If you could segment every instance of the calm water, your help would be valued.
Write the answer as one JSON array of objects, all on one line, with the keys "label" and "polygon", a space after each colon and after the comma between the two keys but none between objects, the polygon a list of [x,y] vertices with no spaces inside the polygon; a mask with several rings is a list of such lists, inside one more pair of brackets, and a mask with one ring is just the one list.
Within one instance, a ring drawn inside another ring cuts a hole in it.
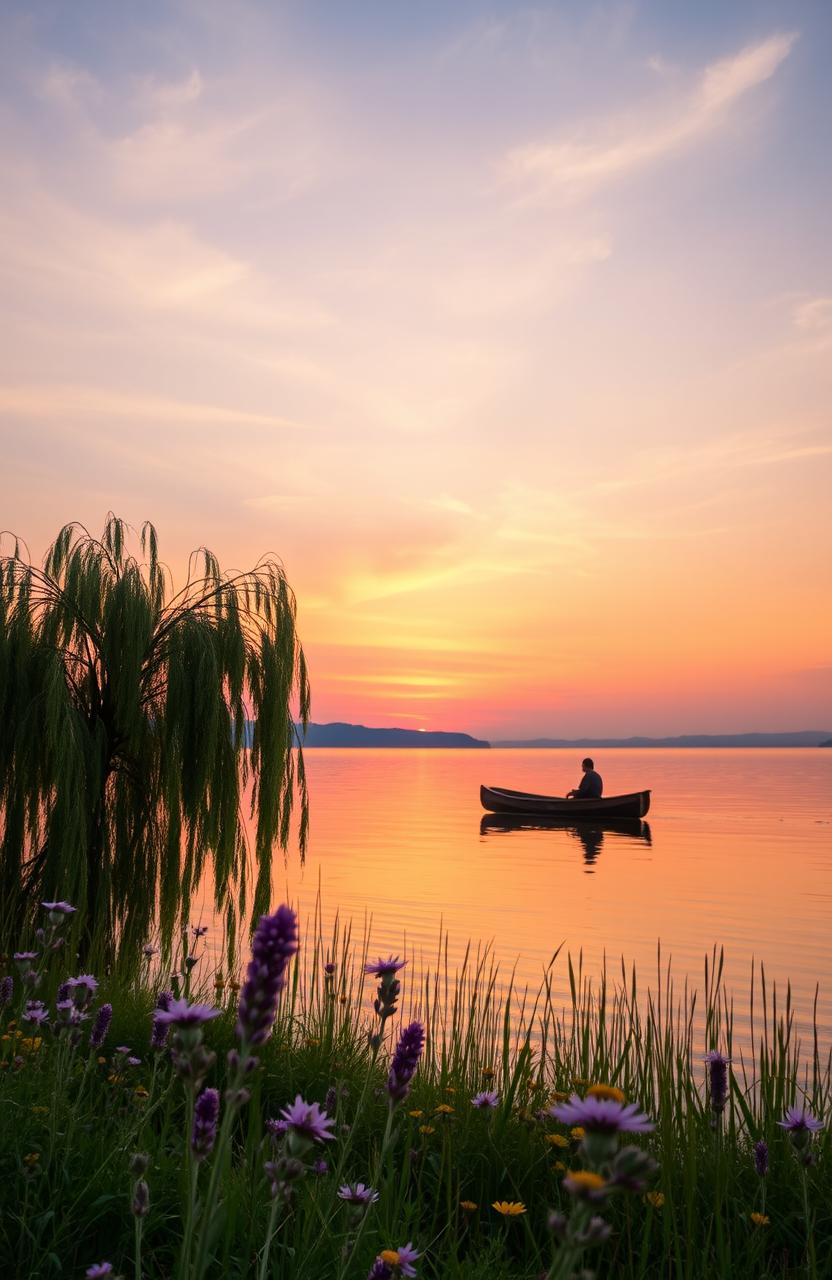
[{"label": "calm water", "polygon": [[[739,1025],[745,1010],[752,957],[765,962],[768,977],[790,981],[802,1026],[810,1014],[816,981],[821,983],[819,1015],[827,1045],[832,1037],[832,750],[607,750],[595,756],[608,795],[652,788],[652,809],[641,832],[489,829],[479,803],[480,782],[560,795],[579,781],[581,751],[315,750],[306,752],[311,798],[311,835],[304,869],[295,855],[275,870],[275,898],[287,895],[305,914],[311,911],[320,884],[325,920],[338,911],[360,930],[371,916],[373,951],[402,951],[432,964],[442,928],[448,931],[452,957],[460,954],[468,940],[490,942],[502,966],[536,988],[554,949],[561,943],[575,955],[583,949],[585,971],[597,972],[603,960],[636,962],[641,982],[654,981],[658,939],[678,978],[688,974],[701,984],[704,956],[716,944],[725,946],[728,984],[737,994]],[[564,956],[555,967],[556,987],[568,990]]]}]

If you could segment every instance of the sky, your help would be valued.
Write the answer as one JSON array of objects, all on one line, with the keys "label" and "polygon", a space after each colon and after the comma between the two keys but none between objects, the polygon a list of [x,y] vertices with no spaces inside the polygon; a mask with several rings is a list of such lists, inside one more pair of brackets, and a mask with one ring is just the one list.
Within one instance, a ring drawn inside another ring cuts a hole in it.
[{"label": "sky", "polygon": [[125,5],[6,0],[0,12],[0,150],[5,192],[0,211],[0,525],[24,537],[36,559],[67,520],[99,530],[109,509],[136,525],[149,518],[178,580],[191,548],[207,543],[225,568],[247,568],[266,550],[279,554],[298,599],[298,625],[311,670],[313,720],[467,731],[489,738],[832,728],[832,253],[832,171],[828,157],[832,5],[797,0],[702,3],[269,3],[193,0]]}]

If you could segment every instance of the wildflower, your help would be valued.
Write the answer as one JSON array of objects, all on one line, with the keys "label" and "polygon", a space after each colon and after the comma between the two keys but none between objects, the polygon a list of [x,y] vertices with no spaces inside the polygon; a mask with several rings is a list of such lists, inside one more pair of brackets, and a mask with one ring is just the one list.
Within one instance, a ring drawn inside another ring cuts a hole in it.
[{"label": "wildflower", "polygon": [[143,1085],[137,1085],[134,1090],[134,1095],[138,1101],[143,1102],[149,1097],[149,1092]]},{"label": "wildflower", "polygon": [[494,1078],[495,1072],[493,1068],[487,1066],[483,1067],[481,1073],[484,1078],[489,1080]]},{"label": "wildflower", "polygon": [[196,941],[208,933],[208,926],[203,926],[191,926],[191,931]]},{"label": "wildflower", "polygon": [[238,1012],[237,1033],[245,1044],[254,1046],[264,1043],[270,1034],[276,1013],[278,1000],[285,986],[288,964],[298,948],[297,917],[288,906],[281,905],[273,915],[263,915],[256,928],[252,943],[252,955],[240,997]]},{"label": "wildflower", "polygon": [[334,1122],[316,1103],[306,1103],[298,1093],[294,1102],[282,1110],[281,1115],[286,1121],[289,1130],[300,1139],[312,1142],[321,1142],[333,1139],[335,1135],[329,1131]]},{"label": "wildflower", "polygon": [[767,1143],[762,1139],[754,1144],[754,1165],[756,1174],[762,1178],[766,1176],[768,1172],[769,1156]]},{"label": "wildflower", "polygon": [[36,959],[39,953],[32,951],[26,952],[14,952],[13,957],[15,962],[21,970],[25,971],[31,968],[32,962]]},{"label": "wildflower", "polygon": [[361,1182],[351,1185],[346,1183],[340,1187],[337,1193],[338,1198],[350,1205],[366,1208],[378,1201],[380,1195],[377,1191]]},{"label": "wildflower", "polygon": [[145,958],[149,959],[158,954],[158,948],[150,943],[146,943],[142,948],[142,953]]},{"label": "wildflower", "polygon": [[776,1123],[791,1135],[809,1133],[813,1134],[822,1130],[824,1126],[823,1122],[814,1117],[811,1112],[804,1107],[799,1108],[795,1106],[787,1109],[783,1120]]},{"label": "wildflower", "polygon": [[625,1099],[625,1095],[622,1090],[610,1085],[604,1084],[594,1084],[589,1087],[587,1091],[587,1097],[592,1097],[608,1101],[613,1101],[619,1103],[624,1103]]},{"label": "wildflower", "polygon": [[99,1006],[90,1034],[89,1043],[90,1049],[95,1050],[100,1048],[109,1030],[113,1012],[112,1006],[109,1002]]},{"label": "wildflower", "polygon": [[478,1209],[478,1203],[468,1200],[463,1200],[459,1202],[461,1207],[465,1213],[472,1213]]},{"label": "wildflower", "polygon": [[92,1001],[98,989],[98,980],[92,975],[87,974],[68,979],[66,983],[69,995],[77,1007],[83,1009]]},{"label": "wildflower", "polygon": [[111,1263],[107,1261],[91,1265],[85,1272],[86,1280],[101,1280],[113,1274],[113,1267]]},{"label": "wildflower", "polygon": [[322,1159],[318,1159],[312,1163],[312,1172],[317,1176],[325,1176],[329,1171],[329,1166],[326,1160]]},{"label": "wildflower", "polygon": [[42,902],[42,907],[48,911],[48,918],[50,923],[57,924],[63,921],[67,917],[75,913],[77,909],[65,901],[57,901],[53,902]]},{"label": "wildflower", "polygon": [[134,1185],[130,1208],[134,1217],[139,1218],[145,1217],[149,1211],[150,1205],[150,1194],[147,1182],[143,1179],[139,1178]]},{"label": "wildflower", "polygon": [[565,1172],[567,1167],[563,1161],[559,1160],[554,1162],[552,1167],[554,1172]]},{"label": "wildflower", "polygon": [[504,1217],[515,1217],[526,1213],[526,1206],[520,1202],[515,1202],[497,1201],[492,1204],[492,1208],[497,1212]]},{"label": "wildflower", "polygon": [[379,1256],[388,1266],[397,1269],[399,1274],[406,1277],[415,1277],[417,1273],[413,1265],[420,1255],[412,1246],[411,1241],[404,1245],[395,1250],[383,1250]]},{"label": "wildflower", "polygon": [[606,1179],[596,1172],[588,1170],[570,1171],[562,1180],[562,1185],[567,1192],[577,1199],[593,1201],[604,1200],[609,1188]]},{"label": "wildflower", "polygon": [[407,965],[408,960],[400,960],[398,956],[390,956],[386,961],[380,958],[375,962],[366,963],[364,967],[365,974],[376,976],[380,978],[389,977],[394,975]]},{"label": "wildflower", "polygon": [[13,997],[14,985],[13,978],[9,975],[5,975],[0,981],[0,1008],[10,1004]]},{"label": "wildflower", "polygon": [[279,1119],[268,1119],[266,1122],[266,1128],[272,1138],[276,1140],[284,1135],[287,1131],[289,1126],[287,1121]]},{"label": "wildflower", "polygon": [[419,1132],[424,1135],[430,1135],[435,1133],[435,1128],[427,1123],[423,1125],[419,1126]]},{"label": "wildflower", "polygon": [[413,1109],[408,1111],[408,1116],[412,1118],[417,1119],[422,1117],[424,1113],[422,1109]]},{"label": "wildflower", "polygon": [[196,1160],[203,1160],[212,1152],[216,1138],[220,1104],[219,1094],[216,1088],[206,1088],[201,1092],[194,1105],[193,1121],[191,1141],[191,1149]]},{"label": "wildflower", "polygon": [[336,965],[332,962],[327,962],[324,966],[324,973],[326,977],[331,979],[334,975],[336,971]]},{"label": "wildflower", "polygon": [[425,1033],[423,1025],[419,1021],[414,1021],[402,1030],[388,1074],[387,1089],[391,1105],[401,1102],[409,1095],[412,1079],[416,1070],[424,1047]]},{"label": "wildflower", "polygon": [[36,1025],[45,1025],[49,1020],[49,1014],[45,1006],[42,1001],[27,1001],[22,1017],[22,1021],[26,1022],[30,1022]]},{"label": "wildflower", "polygon": [[186,999],[173,999],[167,1009],[158,1009],[154,1017],[160,1025],[173,1025],[182,1030],[188,1030],[192,1028],[201,1028],[204,1024],[220,1015],[221,1011],[213,1007],[199,1004],[190,1005]]},{"label": "wildflower", "polygon": [[454,1107],[446,1103],[438,1104],[434,1109],[434,1114],[441,1115],[453,1115],[455,1110]]},{"label": "wildflower", "polygon": [[731,1060],[715,1049],[706,1055],[704,1061],[708,1065],[709,1075],[710,1100],[714,1123],[717,1122],[726,1104],[728,1096],[728,1066]]},{"label": "wildflower", "polygon": [[756,1226],[761,1227],[765,1227],[770,1225],[770,1218],[765,1214],[758,1212],[753,1212],[749,1214],[751,1222]]},{"label": "wildflower", "polygon": [[570,1136],[574,1141],[579,1142],[585,1138],[585,1131],[583,1127],[577,1126],[570,1129]]},{"label": "wildflower", "polygon": [[645,1196],[645,1201],[652,1207],[656,1209],[661,1209],[665,1203],[665,1194],[659,1191],[650,1191]]},{"label": "wildflower", "polygon": [[499,1095],[493,1090],[479,1092],[471,1100],[472,1106],[478,1109],[484,1109],[491,1110],[496,1109],[499,1104]]},{"label": "wildflower", "polygon": [[41,1037],[22,1037],[19,1042],[19,1046],[22,1051],[29,1054],[36,1053],[40,1050],[43,1042]]},{"label": "wildflower", "polygon": [[545,1140],[549,1145],[563,1149],[569,1148],[569,1142],[567,1138],[560,1134],[545,1134]]},{"label": "wildflower", "polygon": [[626,1146],[615,1153],[611,1166],[609,1184],[611,1188],[640,1194],[646,1190],[648,1179],[654,1175],[658,1166],[649,1154],[645,1151],[633,1146]]},{"label": "wildflower", "polygon": [[40,1152],[32,1152],[27,1154],[23,1158],[23,1163],[31,1168],[37,1165],[40,1160]]},{"label": "wildflower", "polygon": [[[573,1125],[589,1133],[600,1133],[609,1135],[625,1132],[648,1133],[656,1127],[644,1113],[640,1111],[637,1104],[623,1104],[614,1100],[589,1097],[583,1100],[574,1094],[567,1103],[557,1105],[551,1109],[549,1114],[563,1123]],[[573,1128],[572,1137],[577,1136]]]},{"label": "wildflower", "polygon": [[390,1266],[384,1260],[380,1255],[375,1260],[367,1276],[367,1280],[391,1280],[394,1274]]}]

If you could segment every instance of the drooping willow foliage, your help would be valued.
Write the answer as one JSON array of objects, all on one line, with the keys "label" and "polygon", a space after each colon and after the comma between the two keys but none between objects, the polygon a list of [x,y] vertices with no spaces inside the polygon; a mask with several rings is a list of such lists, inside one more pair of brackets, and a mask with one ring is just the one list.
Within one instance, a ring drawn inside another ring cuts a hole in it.
[{"label": "drooping willow foliage", "polygon": [[272,850],[288,845],[293,797],[300,796],[300,849],[305,845],[308,807],[302,753],[295,745],[293,707],[305,727],[309,712],[309,688],[304,655],[295,632],[295,598],[276,558],[264,557],[248,573],[223,574],[214,555],[203,548],[191,554],[186,584],[177,592],[158,554],[156,530],[147,523],[136,539],[124,522],[110,514],[100,540],[76,523],[62,528],[40,568],[31,565],[16,540],[0,558],[0,861],[5,913],[23,920],[43,897],[66,899],[84,908],[98,942],[140,943],[158,916],[164,938],[181,922],[209,855],[213,863],[217,910],[226,910],[230,928],[247,908],[255,862],[254,913],[268,906]]}]

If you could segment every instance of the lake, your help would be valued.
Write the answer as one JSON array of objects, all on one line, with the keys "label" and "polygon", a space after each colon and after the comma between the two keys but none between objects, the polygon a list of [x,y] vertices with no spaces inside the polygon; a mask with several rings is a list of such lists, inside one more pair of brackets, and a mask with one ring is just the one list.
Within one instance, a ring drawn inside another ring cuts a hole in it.
[{"label": "lake", "polygon": [[560,795],[579,782],[582,750],[309,750],[305,753],[311,800],[310,840],[304,868],[295,852],[274,867],[274,899],[292,900],[304,916],[313,910],[319,887],[326,921],[337,911],[360,932],[371,917],[372,953],[406,952],[418,964],[435,965],[441,931],[448,931],[451,960],[459,957],[468,941],[490,943],[506,975],[515,965],[519,981],[536,989],[555,948],[565,945],[554,969],[556,991],[568,993],[565,952],[583,952],[584,972],[599,973],[604,956],[617,975],[621,959],[636,964],[642,985],[655,982],[658,940],[678,979],[688,975],[701,985],[704,957],[715,945],[725,947],[727,983],[737,994],[737,1030],[743,1031],[752,958],[764,962],[769,980],[790,981],[800,1027],[808,1026],[817,981],[822,985],[817,1015],[827,1046],[832,1035],[832,749],[604,750],[594,755],[608,795],[651,788],[652,808],[641,831],[489,830],[479,803],[480,782]]}]

